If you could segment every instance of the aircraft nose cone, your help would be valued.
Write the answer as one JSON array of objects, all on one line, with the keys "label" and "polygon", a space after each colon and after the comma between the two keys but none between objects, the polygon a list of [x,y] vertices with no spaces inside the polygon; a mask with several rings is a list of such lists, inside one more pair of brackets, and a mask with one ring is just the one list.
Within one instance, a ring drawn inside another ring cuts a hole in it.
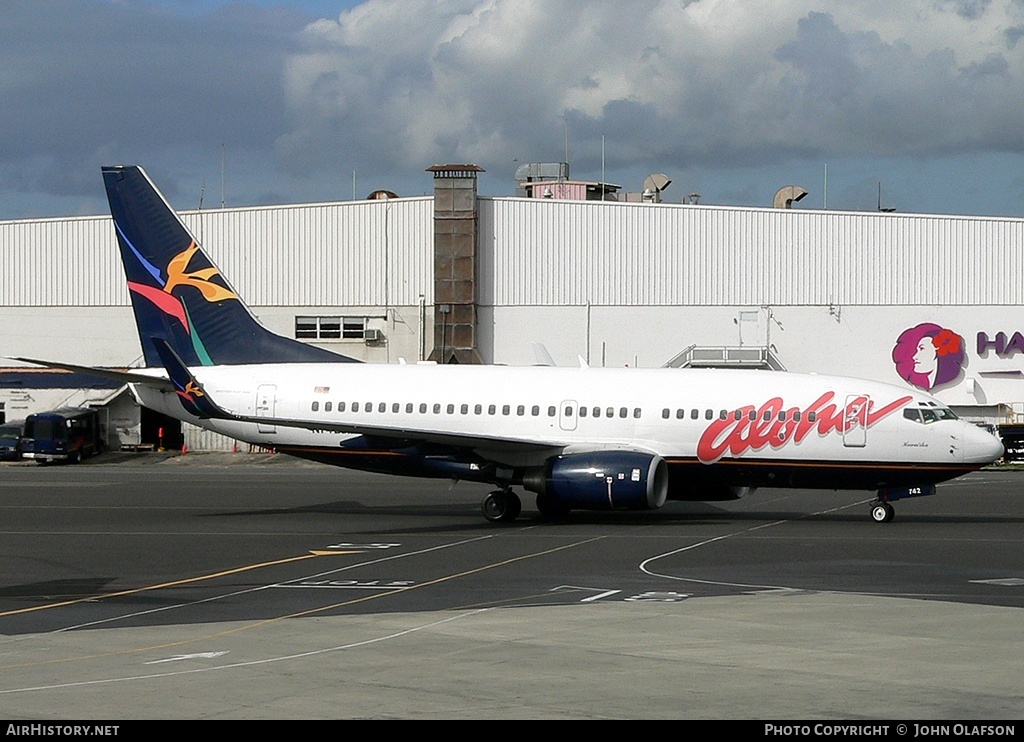
[{"label": "aircraft nose cone", "polygon": [[965,422],[963,445],[965,463],[991,463],[1001,458],[1005,452],[1002,442],[998,437],[975,425]]}]

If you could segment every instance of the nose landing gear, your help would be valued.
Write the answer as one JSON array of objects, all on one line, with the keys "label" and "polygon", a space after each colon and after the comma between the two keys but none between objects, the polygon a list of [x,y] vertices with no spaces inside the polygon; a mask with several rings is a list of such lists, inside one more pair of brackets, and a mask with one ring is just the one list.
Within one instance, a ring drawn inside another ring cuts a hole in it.
[{"label": "nose landing gear", "polygon": [[877,502],[872,505],[871,516],[874,521],[878,523],[886,523],[893,520],[895,513],[893,506],[887,502]]},{"label": "nose landing gear", "polygon": [[895,512],[891,502],[896,500],[914,497],[930,496],[935,493],[936,489],[934,485],[919,485],[906,487],[878,489],[877,498],[872,504],[871,511],[871,518],[878,523],[887,523],[893,520]]}]

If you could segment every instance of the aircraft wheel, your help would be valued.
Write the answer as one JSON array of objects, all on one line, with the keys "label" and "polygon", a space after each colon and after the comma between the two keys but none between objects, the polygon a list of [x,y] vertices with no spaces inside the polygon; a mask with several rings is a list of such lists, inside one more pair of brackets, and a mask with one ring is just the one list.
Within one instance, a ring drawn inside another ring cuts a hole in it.
[{"label": "aircraft wheel", "polygon": [[893,520],[895,513],[893,506],[890,503],[875,503],[872,508],[871,515],[873,520],[878,523],[886,523]]},{"label": "aircraft wheel", "polygon": [[482,503],[482,511],[485,518],[491,522],[510,522],[516,519],[521,511],[521,501],[515,493],[509,490],[497,490],[487,494]]}]

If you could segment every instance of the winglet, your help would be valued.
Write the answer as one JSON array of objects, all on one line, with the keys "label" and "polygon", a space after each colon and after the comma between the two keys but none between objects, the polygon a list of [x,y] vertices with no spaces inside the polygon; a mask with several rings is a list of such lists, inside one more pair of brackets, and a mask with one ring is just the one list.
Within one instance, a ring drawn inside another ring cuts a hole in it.
[{"label": "winglet", "polygon": [[227,419],[233,417],[217,405],[208,395],[200,383],[166,341],[161,338],[150,338],[166,370],[183,407],[187,412],[201,419],[217,418]]}]

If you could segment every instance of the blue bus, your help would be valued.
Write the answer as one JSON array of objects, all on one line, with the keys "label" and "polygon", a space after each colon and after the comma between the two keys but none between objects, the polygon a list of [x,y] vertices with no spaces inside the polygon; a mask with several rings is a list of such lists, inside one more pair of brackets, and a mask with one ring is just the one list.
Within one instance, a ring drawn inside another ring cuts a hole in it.
[{"label": "blue bus", "polygon": [[100,445],[99,417],[96,410],[85,408],[62,408],[57,410],[29,415],[26,419],[22,442],[22,456],[42,464],[57,461],[79,463],[85,458],[99,453]]}]

